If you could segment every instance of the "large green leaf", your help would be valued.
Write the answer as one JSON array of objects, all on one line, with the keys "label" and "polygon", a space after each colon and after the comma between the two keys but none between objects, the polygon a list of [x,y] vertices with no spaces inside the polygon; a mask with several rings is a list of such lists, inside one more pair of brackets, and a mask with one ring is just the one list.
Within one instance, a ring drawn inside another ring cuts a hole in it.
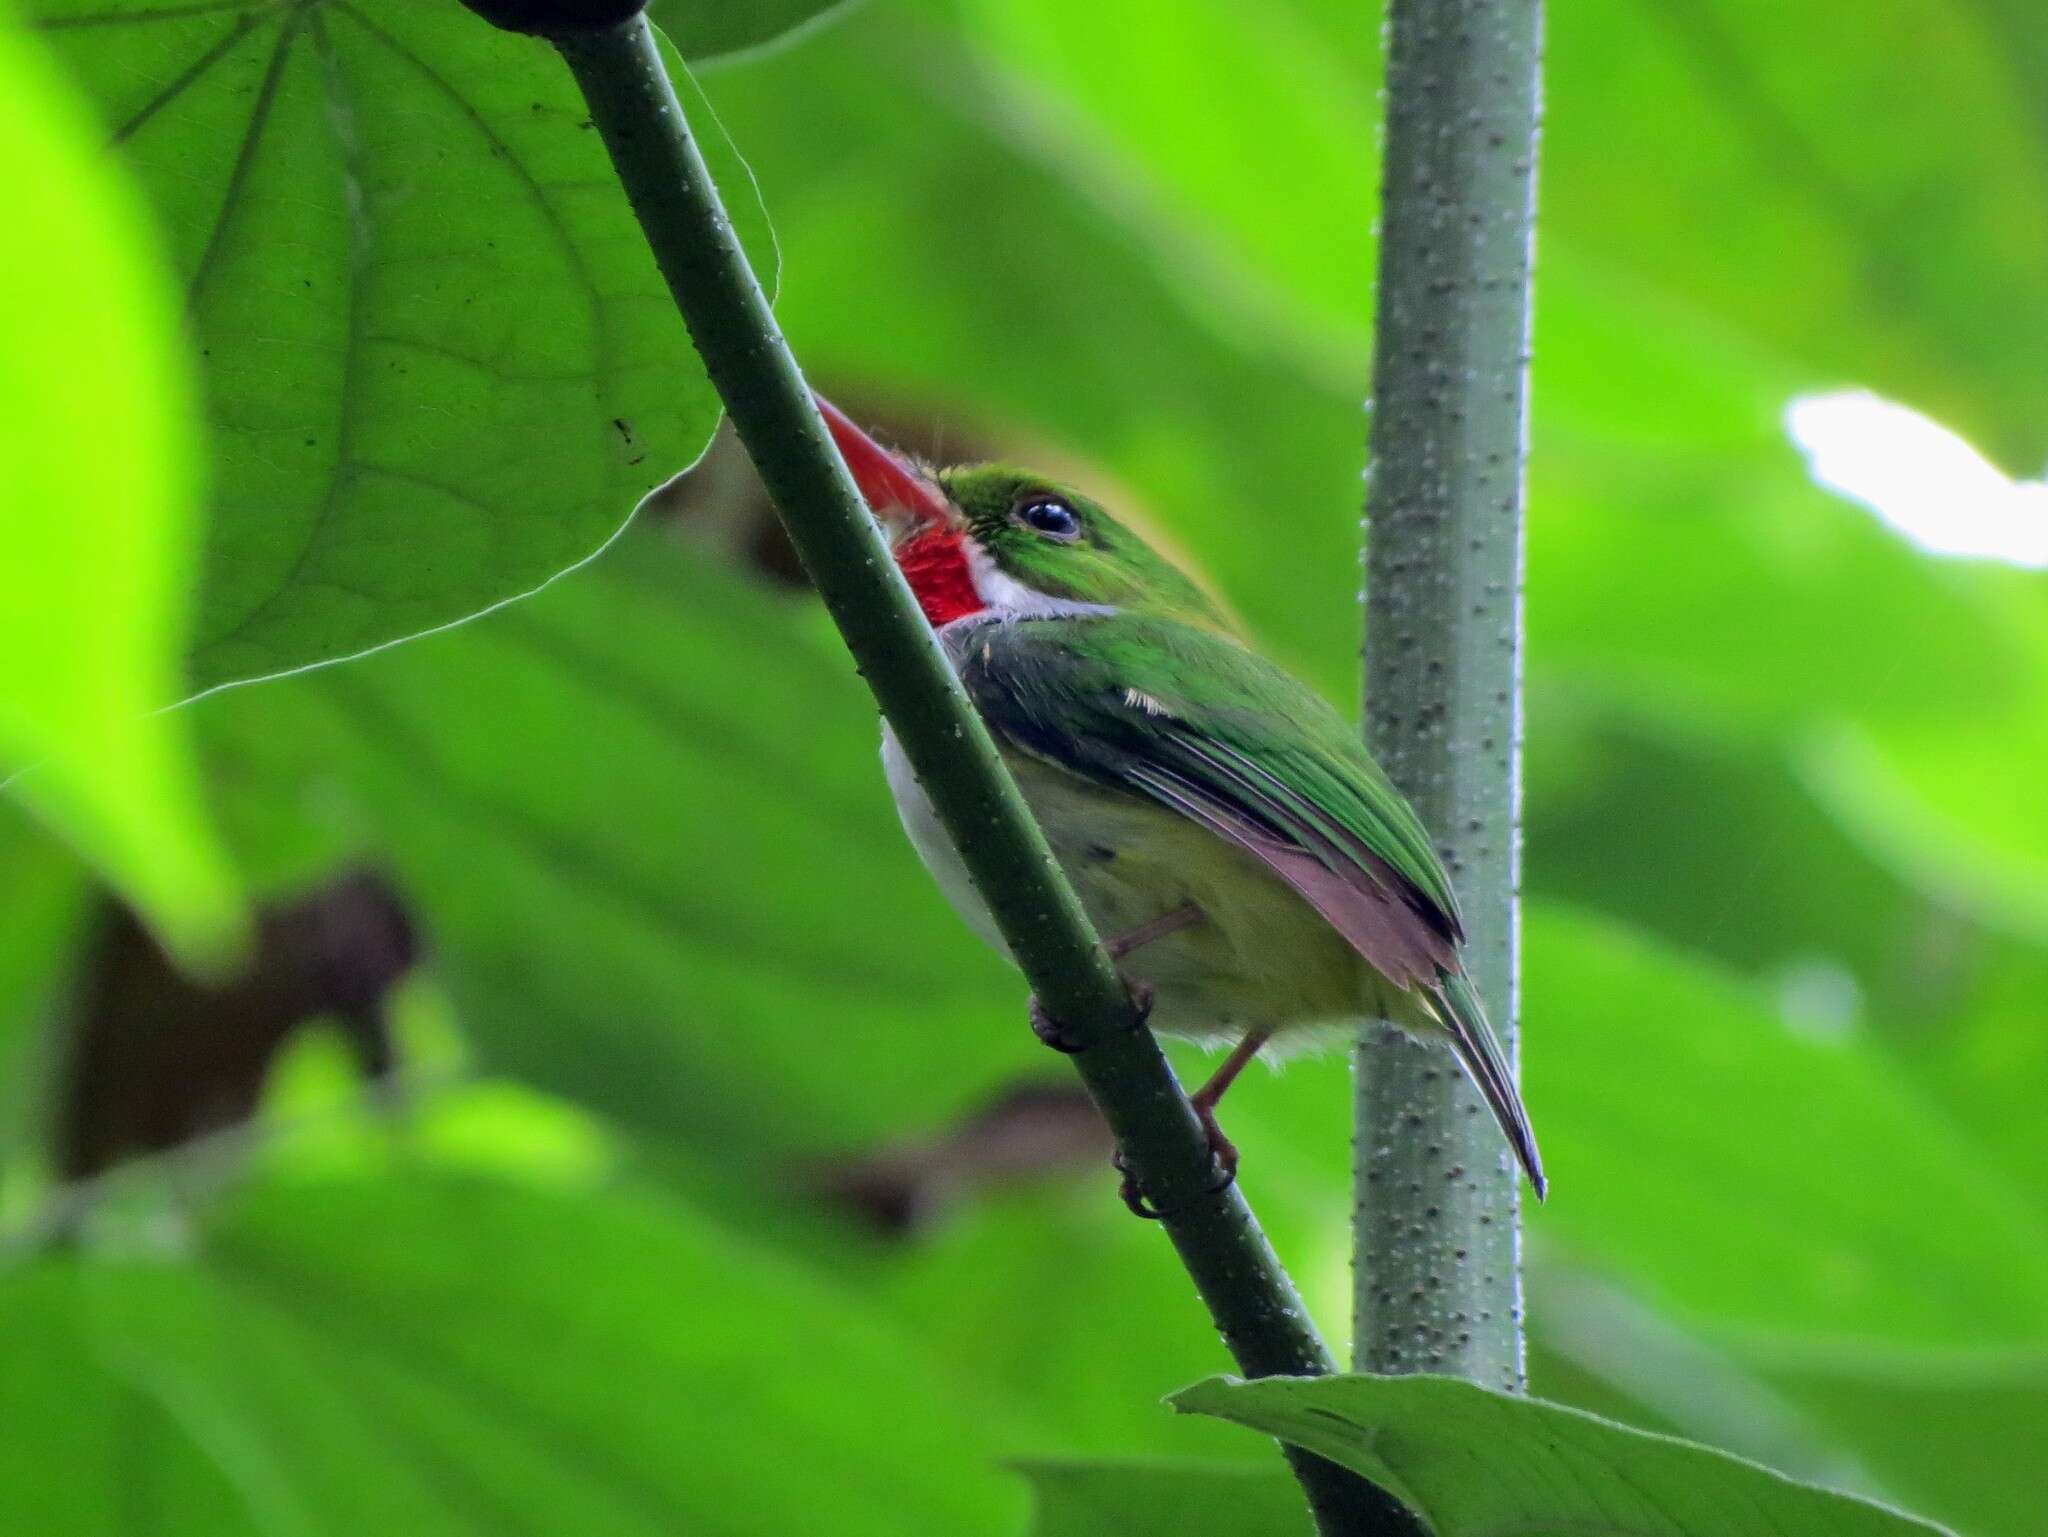
[{"label": "large green leaf", "polygon": [[1026,1462],[1017,1467],[1029,1480],[1035,1500],[1033,1537],[1308,1537],[1313,1530],[1299,1486],[1278,1464],[1262,1470],[1231,1470],[1202,1465],[1066,1462]]},{"label": "large green leaf", "polygon": [[1975,945],[1964,945],[1938,933],[1922,943],[1922,962],[1933,985],[1946,987],[1952,1006],[1931,1029],[1908,1012],[1896,1026],[1897,1049],[1904,1069],[1923,1092],[1947,1107],[1954,1118],[2023,1178],[2039,1209],[2048,1210],[2048,1120],[2038,1112],[2048,1097],[2048,1033],[2041,1029],[2040,1002],[2048,992],[2048,950],[2000,936],[1978,936]]},{"label": "large green leaf", "polygon": [[[1174,1387],[1230,1364],[1177,1258],[1155,1231],[1132,1222],[1115,1198],[1112,1179],[1090,1169],[1031,1197],[1013,1196],[954,1214],[950,1223],[895,1254],[872,1259],[861,1277],[863,1294],[889,1315],[918,1322],[929,1343],[962,1375],[985,1384],[1031,1417],[1008,1451],[1030,1458],[1159,1456],[1182,1460],[1229,1460],[1234,1444],[1217,1426],[1161,1413],[1158,1402]],[[1311,1300],[1311,1310],[1325,1325],[1342,1316],[1342,1236],[1332,1235],[1328,1268],[1318,1264],[1324,1236],[1289,1210],[1281,1194],[1320,1205],[1319,1218],[1343,1211],[1342,1189],[1326,1182],[1299,1182],[1261,1083],[1245,1085],[1261,1113],[1226,1117],[1244,1153],[1246,1190]],[[1335,1100],[1342,1097],[1341,1074],[1305,1066],[1290,1077],[1319,1079]]]},{"label": "large green leaf", "polygon": [[1556,1172],[1557,1197],[1531,1220],[1539,1236],[1562,1239],[1638,1282],[1652,1299],[1759,1348],[1774,1343],[1810,1351],[1890,1348],[2038,1347],[2048,1339],[2048,1220],[2009,1175],[1871,1050],[1798,1032],[1734,981],[1611,927],[1543,909],[1529,915],[1526,1024],[1528,1097]]},{"label": "large green leaf", "polygon": [[1582,1412],[1445,1378],[1344,1376],[1318,1379],[1210,1380],[1176,1394],[1171,1402],[1184,1411],[1215,1415],[1315,1451],[1383,1485],[1424,1517],[1437,1537],[1473,1537],[1598,1532],[1610,1537],[1897,1537],[1938,1532],[1941,1528],[1874,1504],[1799,1483],[1725,1453],[1619,1425]]},{"label": "large green leaf", "polygon": [[[597,549],[622,523],[641,494],[698,454],[718,408],[568,73],[545,43],[492,30],[453,0],[323,0],[288,7],[258,0],[192,5],[133,0],[37,0],[33,11],[94,93],[124,157],[150,194],[181,274],[203,358],[216,465],[214,513],[191,671],[201,687],[344,656],[457,620],[533,589]],[[747,176],[701,109],[696,114],[728,200],[767,273],[773,257]]]},{"label": "large green leaf", "polygon": [[202,818],[182,721],[151,713],[176,694],[198,483],[190,381],[178,350],[175,310],[133,191],[94,154],[89,118],[32,41],[0,13],[0,157],[18,182],[0,238],[0,329],[10,361],[0,376],[0,778],[31,764],[10,786],[144,908],[168,940],[191,957],[218,960],[238,921],[233,879]]},{"label": "large green leaf", "polygon": [[124,1512],[153,1532],[302,1531],[705,1533],[746,1537],[794,1531],[981,1535],[1014,1524],[1021,1500],[989,1456],[984,1434],[1001,1416],[972,1412],[910,1344],[772,1258],[734,1243],[684,1211],[602,1191],[541,1189],[373,1158],[358,1170],[274,1177],[241,1194],[185,1257],[85,1249],[4,1275],[9,1476],[0,1481],[0,1525],[59,1537],[116,1530]]}]

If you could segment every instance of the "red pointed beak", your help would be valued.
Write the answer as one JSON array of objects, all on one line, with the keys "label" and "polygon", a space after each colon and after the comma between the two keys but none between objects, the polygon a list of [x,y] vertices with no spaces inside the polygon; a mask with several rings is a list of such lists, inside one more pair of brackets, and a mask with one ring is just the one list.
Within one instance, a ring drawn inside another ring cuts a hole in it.
[{"label": "red pointed beak", "polygon": [[872,514],[893,534],[900,536],[926,526],[943,526],[950,518],[948,503],[938,487],[895,454],[878,444],[832,403],[814,392],[812,396]]}]

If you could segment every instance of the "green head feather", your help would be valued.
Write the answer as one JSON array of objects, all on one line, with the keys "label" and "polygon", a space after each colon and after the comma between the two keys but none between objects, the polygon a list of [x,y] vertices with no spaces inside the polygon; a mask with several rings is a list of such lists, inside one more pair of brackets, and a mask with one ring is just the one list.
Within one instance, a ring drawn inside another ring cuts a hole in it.
[{"label": "green head feather", "polygon": [[1125,612],[1168,617],[1228,634],[1235,628],[1221,608],[1186,575],[1090,498],[1037,474],[1004,465],[981,465],[941,471],[937,479],[961,517],[966,532],[1006,576],[1032,591],[1054,600],[1110,606]]}]

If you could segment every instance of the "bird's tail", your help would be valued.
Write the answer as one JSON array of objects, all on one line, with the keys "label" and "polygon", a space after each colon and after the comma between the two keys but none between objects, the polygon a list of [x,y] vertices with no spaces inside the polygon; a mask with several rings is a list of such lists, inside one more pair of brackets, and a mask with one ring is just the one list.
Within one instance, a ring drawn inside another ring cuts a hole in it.
[{"label": "bird's tail", "polygon": [[1521,1096],[1479,999],[1467,978],[1460,973],[1440,972],[1440,986],[1428,996],[1434,1012],[1449,1035],[1457,1057],[1487,1103],[1501,1131],[1522,1166],[1539,1201],[1545,1197],[1547,1184],[1539,1151]]}]

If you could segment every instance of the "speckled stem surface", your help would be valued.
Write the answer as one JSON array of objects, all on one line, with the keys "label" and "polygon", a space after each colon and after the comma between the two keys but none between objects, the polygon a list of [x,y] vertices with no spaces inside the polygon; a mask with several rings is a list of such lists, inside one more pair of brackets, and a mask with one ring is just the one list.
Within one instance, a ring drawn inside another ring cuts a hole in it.
[{"label": "speckled stem surface", "polygon": [[[1152,1035],[1144,1028],[1118,975],[910,594],[829,435],[726,215],[643,18],[612,29],[553,38],[576,78],[693,341],[817,588],[1042,1005],[1083,1048],[1072,1057],[1237,1364],[1247,1376],[1327,1374],[1335,1365],[1238,1186],[1218,1187],[1204,1131]],[[1406,1513],[1382,1491],[1327,1461],[1290,1448],[1289,1459],[1325,1536],[1412,1532]],[[1068,1310],[1077,1329],[1089,1328],[1088,1298],[1049,1297],[1046,1306]]]},{"label": "speckled stem surface", "polygon": [[[1435,836],[1465,911],[1468,967],[1512,1062],[1516,1055],[1524,456],[1541,24],[1541,0],[1391,0],[1366,571],[1366,729],[1369,745]],[[1449,1053],[1369,1029],[1358,1055],[1354,1355],[1360,1371],[1453,1373],[1491,1387],[1524,1387],[1517,1174],[1496,1126]]]}]

